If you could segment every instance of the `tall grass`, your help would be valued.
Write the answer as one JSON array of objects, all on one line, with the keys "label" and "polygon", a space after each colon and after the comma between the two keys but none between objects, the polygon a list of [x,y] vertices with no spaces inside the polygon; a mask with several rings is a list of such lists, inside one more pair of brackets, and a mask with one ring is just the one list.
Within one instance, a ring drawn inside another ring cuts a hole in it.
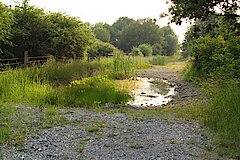
[{"label": "tall grass", "polygon": [[168,63],[169,59],[169,57],[165,56],[158,55],[158,56],[151,57],[153,58],[150,60],[150,62],[151,64],[156,65],[166,65]]},{"label": "tall grass", "polygon": [[120,52],[116,52],[113,57],[109,58],[104,58],[100,60],[100,65],[105,69],[105,73],[110,75],[112,78],[117,79],[122,79],[127,78],[133,75],[135,70],[138,69],[148,68],[150,67],[149,60],[140,56],[139,57],[135,56],[127,56]]},{"label": "tall grass", "polygon": [[49,82],[58,85],[65,85],[72,81],[76,79],[80,79],[84,77],[88,77],[93,76],[98,74],[98,73],[101,69],[99,64],[94,62],[90,63],[85,62],[81,61],[74,61],[70,63],[54,62],[55,61],[45,64],[42,68],[40,74],[41,79],[45,79]]},{"label": "tall grass", "polygon": [[[93,77],[99,75],[106,75],[113,79],[123,79],[131,76],[136,68],[146,67],[147,65],[146,61],[138,58],[128,57],[119,52],[112,57],[108,59],[104,59],[99,62],[93,62],[89,63],[80,61],[69,63],[64,63],[50,62],[39,68],[38,67],[26,68],[21,68],[13,70],[9,70],[1,73],[0,80],[0,101],[9,103],[10,102],[16,103],[31,104],[36,104],[42,106],[43,104],[58,105],[64,102],[60,99],[63,99],[62,90],[71,82],[75,80],[80,80],[86,77]],[[111,94],[105,95],[104,89],[108,89],[114,91],[112,83],[110,81],[106,82],[101,82],[101,84],[95,84],[99,87],[97,93],[103,92],[101,97],[104,99],[104,96],[111,97]],[[92,87],[88,88],[85,88],[85,92],[89,96],[94,96],[89,93],[91,92],[95,92]],[[83,85],[77,89],[84,88]],[[101,100],[102,103],[107,100]],[[75,95],[67,95],[73,97]],[[119,92],[113,92],[117,94]],[[111,100],[108,101],[112,102]]]},{"label": "tall grass", "polygon": [[[207,101],[196,107],[200,109],[199,114],[199,118],[203,123],[205,125],[209,127],[216,134],[215,141],[220,147],[219,151],[222,154],[228,155],[234,158],[240,158],[240,83],[239,79],[234,79],[220,78],[212,75],[212,79],[207,79],[200,78],[196,76],[197,72],[189,65],[185,72],[185,79],[193,82],[199,86],[206,91]],[[193,114],[191,110],[189,114]]]},{"label": "tall grass", "polygon": [[49,93],[53,91],[53,86],[39,78],[40,70],[37,68],[27,68],[25,69],[9,70],[5,72],[0,73],[1,74],[0,79],[0,101],[5,102],[13,102],[20,103],[18,102],[31,103],[37,103],[43,99]]},{"label": "tall grass", "polygon": [[217,140],[218,144],[231,152],[230,155],[239,157],[240,159],[240,83],[239,81],[229,80],[224,80],[226,81],[221,81],[218,85],[213,88],[212,94],[209,105],[207,106],[208,108],[205,116],[204,123],[211,128],[217,133]]},{"label": "tall grass", "polygon": [[16,111],[16,107],[10,107],[9,104],[13,105],[18,104],[37,106],[43,113],[47,110],[48,117],[40,117],[39,121],[44,121],[45,127],[50,127],[61,121],[62,118],[58,118],[55,111],[56,106],[79,107],[87,107],[100,106],[106,103],[115,103],[119,104],[127,102],[131,98],[126,91],[125,91],[116,83],[116,79],[123,79],[132,75],[136,68],[144,68],[150,65],[143,59],[124,56],[123,54],[117,53],[113,58],[103,59],[99,62],[94,61],[90,63],[79,61],[77,61],[70,63],[49,62],[41,67],[38,67],[11,69],[0,73],[0,143],[6,143],[10,141],[23,141],[28,132],[29,126],[25,126],[29,123],[22,123],[23,119]]}]

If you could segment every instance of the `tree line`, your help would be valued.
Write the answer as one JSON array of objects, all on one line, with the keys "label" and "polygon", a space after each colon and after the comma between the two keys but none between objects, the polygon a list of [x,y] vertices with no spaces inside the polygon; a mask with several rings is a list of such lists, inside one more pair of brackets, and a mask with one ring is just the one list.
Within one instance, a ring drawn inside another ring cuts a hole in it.
[{"label": "tree line", "polygon": [[[121,17],[111,25],[104,23],[97,23],[93,25],[85,23],[74,17],[58,12],[50,12],[46,13],[43,9],[28,4],[28,0],[24,0],[22,4],[10,7],[0,2],[0,58],[24,57],[23,56],[24,51],[28,51],[29,56],[57,55],[67,57],[71,57],[74,53],[79,57],[83,57],[89,54],[94,57],[99,55],[104,56],[117,50],[121,50],[128,54],[132,53],[136,48],[140,50],[140,55],[148,56],[149,55],[173,55],[178,49],[178,39],[169,25],[161,28],[156,24],[156,20],[148,18],[136,20],[126,17]],[[144,51],[143,47],[147,48],[148,52]]]},{"label": "tree line", "polygon": [[[100,41],[111,43],[111,44],[127,53],[132,53],[139,46],[144,44],[146,48],[146,46],[151,50],[150,54],[156,55],[165,55],[170,56],[174,54],[178,49],[178,38],[170,26],[166,26],[161,28],[157,23],[155,19],[150,19],[150,18],[135,20],[131,18],[125,17],[121,17],[111,25],[104,23],[98,23],[92,26],[92,27],[97,39],[102,40]],[[149,54],[143,54],[144,56],[148,56]]]},{"label": "tree line", "polygon": [[57,13],[53,12],[45,13],[43,9],[28,5],[28,1],[24,0],[22,4],[13,8],[8,7],[1,3],[0,4],[0,17],[2,17],[0,20],[0,58],[22,57],[24,51],[29,51],[29,56],[52,55],[58,54],[61,56],[71,56],[72,53],[82,56],[86,53],[88,47],[92,44],[94,39],[94,35],[89,26],[76,18],[61,13]]}]

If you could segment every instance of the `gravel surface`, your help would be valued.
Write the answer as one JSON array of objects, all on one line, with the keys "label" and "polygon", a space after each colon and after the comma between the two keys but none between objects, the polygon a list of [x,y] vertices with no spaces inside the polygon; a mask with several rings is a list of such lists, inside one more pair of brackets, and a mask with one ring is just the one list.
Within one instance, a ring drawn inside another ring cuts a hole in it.
[{"label": "gravel surface", "polygon": [[[153,160],[157,159],[161,160],[174,159],[181,160],[224,159],[213,152],[214,148],[209,139],[202,135],[202,129],[197,122],[173,120],[165,120],[158,118],[150,117],[143,115],[130,115],[126,113],[104,114],[79,110],[62,109],[60,112],[61,116],[66,118],[71,122],[63,126],[58,126],[46,129],[42,129],[38,132],[32,133],[27,137],[25,142],[21,146],[5,145],[1,145],[0,159],[7,160],[66,160],[70,159],[75,160],[85,159],[108,160],[116,159],[129,160]],[[179,86],[177,98],[171,103],[180,103],[184,100],[194,98],[192,95],[198,92],[190,85],[180,80],[179,75],[172,72],[163,70],[160,66],[151,70],[139,72],[138,75],[154,78],[165,78],[169,81]],[[34,116],[39,117],[43,114],[35,108],[28,108],[34,111]],[[188,95],[187,91],[191,91],[191,95]]]}]

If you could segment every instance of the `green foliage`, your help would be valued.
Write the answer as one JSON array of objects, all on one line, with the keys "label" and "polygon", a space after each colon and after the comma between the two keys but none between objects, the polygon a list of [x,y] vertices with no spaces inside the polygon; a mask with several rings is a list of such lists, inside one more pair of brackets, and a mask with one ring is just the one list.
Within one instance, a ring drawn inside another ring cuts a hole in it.
[{"label": "green foliage", "polygon": [[196,40],[191,44],[191,48],[192,54],[194,57],[192,68],[195,75],[195,76],[204,77],[208,77],[211,75],[222,77],[238,77],[239,75],[238,71],[239,69],[239,52],[235,52],[233,55],[233,51],[237,51],[239,47],[238,45],[233,46],[233,44],[240,38],[234,38],[234,41],[225,41],[223,37],[219,36],[215,38],[212,38],[207,36],[207,37],[200,38]]},{"label": "green foliage", "polygon": [[211,128],[217,133],[217,143],[226,150],[226,151],[231,157],[235,157],[235,158],[240,156],[240,149],[239,151],[240,145],[240,131],[239,133],[240,127],[240,106],[239,108],[240,101],[239,96],[240,98],[240,85],[239,81],[233,80],[224,80],[226,81],[221,81],[216,85],[210,87],[208,86],[210,88],[214,88],[211,90],[210,101],[210,105],[205,107],[207,107],[207,110],[205,116],[204,123]]},{"label": "green foliage", "polygon": [[147,44],[142,44],[138,46],[139,50],[141,51],[144,56],[151,56],[153,51],[151,46]]},{"label": "green foliage", "polygon": [[78,56],[83,57],[84,52],[87,50],[88,46],[90,46],[91,45],[94,38],[93,34],[91,30],[87,25],[80,21],[76,18],[67,16],[60,13],[49,13],[51,14],[47,15],[47,19],[49,22],[51,27],[49,27],[48,32],[50,36],[50,45],[52,46],[49,46],[50,50],[49,52],[53,54],[58,53],[59,55],[69,57],[73,53],[74,53]]},{"label": "green foliage", "polygon": [[96,40],[90,48],[89,47],[87,51],[91,58],[95,58],[99,56],[108,56],[108,54],[112,54],[118,49],[116,48],[112,45],[109,43],[105,43],[101,41],[97,40],[97,42]]},{"label": "green foliage", "polygon": [[104,42],[110,42],[111,36],[110,29],[109,31],[110,26],[106,24],[100,23],[98,23],[94,25],[93,30],[95,34],[96,38]]},{"label": "green foliage", "polygon": [[162,55],[171,56],[175,54],[179,47],[178,43],[178,39],[174,32],[170,26],[166,26],[161,29],[163,31],[164,37],[163,50]]},{"label": "green foliage", "polygon": [[134,47],[129,55],[132,56],[143,56],[143,54],[139,48]]},{"label": "green foliage", "polygon": [[8,15],[12,15],[14,19],[13,23],[10,27],[10,18],[8,19],[3,15],[4,19],[5,19],[3,24],[0,20],[0,26],[7,27],[4,31],[4,35],[7,35],[7,39],[10,39],[9,43],[0,43],[0,46],[4,54],[1,55],[1,58],[6,58],[12,55],[16,57],[23,57],[23,51],[29,51],[29,56],[35,56],[52,54],[53,55],[57,54],[61,56],[71,57],[72,53],[74,53],[81,57],[83,57],[86,51],[87,47],[91,45],[93,40],[94,40],[94,36],[89,26],[80,21],[76,18],[72,17],[59,13],[50,13],[46,14],[43,9],[40,9],[34,6],[29,6],[26,0],[19,6],[15,6],[13,9],[4,11],[3,13],[7,12]]},{"label": "green foliage", "polygon": [[117,21],[113,23],[114,24],[110,27],[111,39],[111,44],[112,44],[117,47],[119,48],[119,41],[123,31],[125,27],[126,27],[131,24],[135,22],[135,20],[127,17],[119,17]]},{"label": "green foliage", "polygon": [[[198,1],[198,3],[197,4],[195,0],[187,0],[189,1],[183,0],[171,0],[171,5],[169,9],[169,13],[170,12],[172,16],[171,21],[181,25],[183,19],[187,18],[192,19],[206,19],[210,16],[212,15],[223,16],[227,19],[235,19],[240,16],[235,12],[240,9],[239,1],[237,0],[228,1],[222,0],[211,1],[205,0]],[[215,6],[216,7],[217,7],[222,11],[220,12],[216,12]]]},{"label": "green foliage", "polygon": [[161,44],[157,43],[155,43],[152,47],[152,51],[153,49],[152,54],[153,55],[162,55],[163,51],[163,46]]},{"label": "green foliage", "polygon": [[166,65],[168,62],[168,57],[159,55],[155,56],[154,55],[150,61],[151,64],[156,65]]},{"label": "green foliage", "polygon": [[37,55],[41,55],[45,53],[41,53],[47,50],[46,49],[46,42],[45,42],[48,37],[47,30],[47,24],[45,21],[45,14],[43,10],[35,7],[29,6],[28,5],[26,1],[24,1],[24,2],[21,6],[17,6],[13,9],[11,10],[11,14],[12,14],[14,18],[14,22],[12,26],[11,27],[11,41],[12,45],[3,45],[3,48],[4,52],[8,52],[12,53],[17,57],[22,57],[25,50],[29,50],[30,56]]},{"label": "green foliage", "polygon": [[[10,36],[10,32],[11,26],[13,22],[12,15],[8,14],[9,10],[10,11],[1,1],[0,3],[0,18],[1,16],[0,20],[0,47],[1,45],[2,44],[10,43],[9,42]],[[0,48],[0,55],[2,51],[1,48],[1,46]]]},{"label": "green foliage", "polygon": [[163,41],[163,36],[159,26],[157,25],[155,20],[151,19],[142,19],[144,20],[139,20],[136,22],[132,23],[125,27],[123,31],[122,32],[119,42],[119,48],[127,52],[128,52],[134,47],[136,47],[140,45],[141,44],[148,44],[152,45]]},{"label": "green foliage", "polygon": [[100,76],[96,76],[98,77],[89,78],[85,78],[81,80],[75,81],[72,82],[69,87],[66,88],[64,92],[64,97],[67,97],[64,99],[64,103],[69,106],[81,107],[82,106],[89,107],[97,105],[97,106],[102,105],[106,103],[115,103],[113,104],[120,103],[124,103],[128,101],[130,97],[127,93],[123,93],[115,88],[115,86],[114,82],[106,77]]}]

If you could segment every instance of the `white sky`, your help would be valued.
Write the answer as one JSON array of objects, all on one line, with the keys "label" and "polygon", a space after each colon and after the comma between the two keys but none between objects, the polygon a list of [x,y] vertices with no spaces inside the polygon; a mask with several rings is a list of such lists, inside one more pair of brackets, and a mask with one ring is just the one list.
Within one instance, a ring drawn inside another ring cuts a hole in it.
[{"label": "white sky", "polygon": [[[154,18],[158,20],[158,24],[162,27],[168,24],[168,19],[166,18],[159,20],[159,15],[164,12],[168,12],[168,6],[164,0],[106,0],[30,0],[29,3],[31,5],[35,5],[41,8],[44,8],[45,11],[57,11],[64,12],[69,15],[73,16],[78,17],[85,22],[89,22],[93,24],[99,22],[105,22],[111,24],[116,21],[120,17],[125,16],[136,19],[143,18]],[[180,27],[172,23],[171,26],[175,32],[179,37],[179,41],[182,42],[184,38],[184,34],[186,31],[189,24],[183,23]],[[15,0],[0,0],[2,2],[6,4],[14,4]]]}]

